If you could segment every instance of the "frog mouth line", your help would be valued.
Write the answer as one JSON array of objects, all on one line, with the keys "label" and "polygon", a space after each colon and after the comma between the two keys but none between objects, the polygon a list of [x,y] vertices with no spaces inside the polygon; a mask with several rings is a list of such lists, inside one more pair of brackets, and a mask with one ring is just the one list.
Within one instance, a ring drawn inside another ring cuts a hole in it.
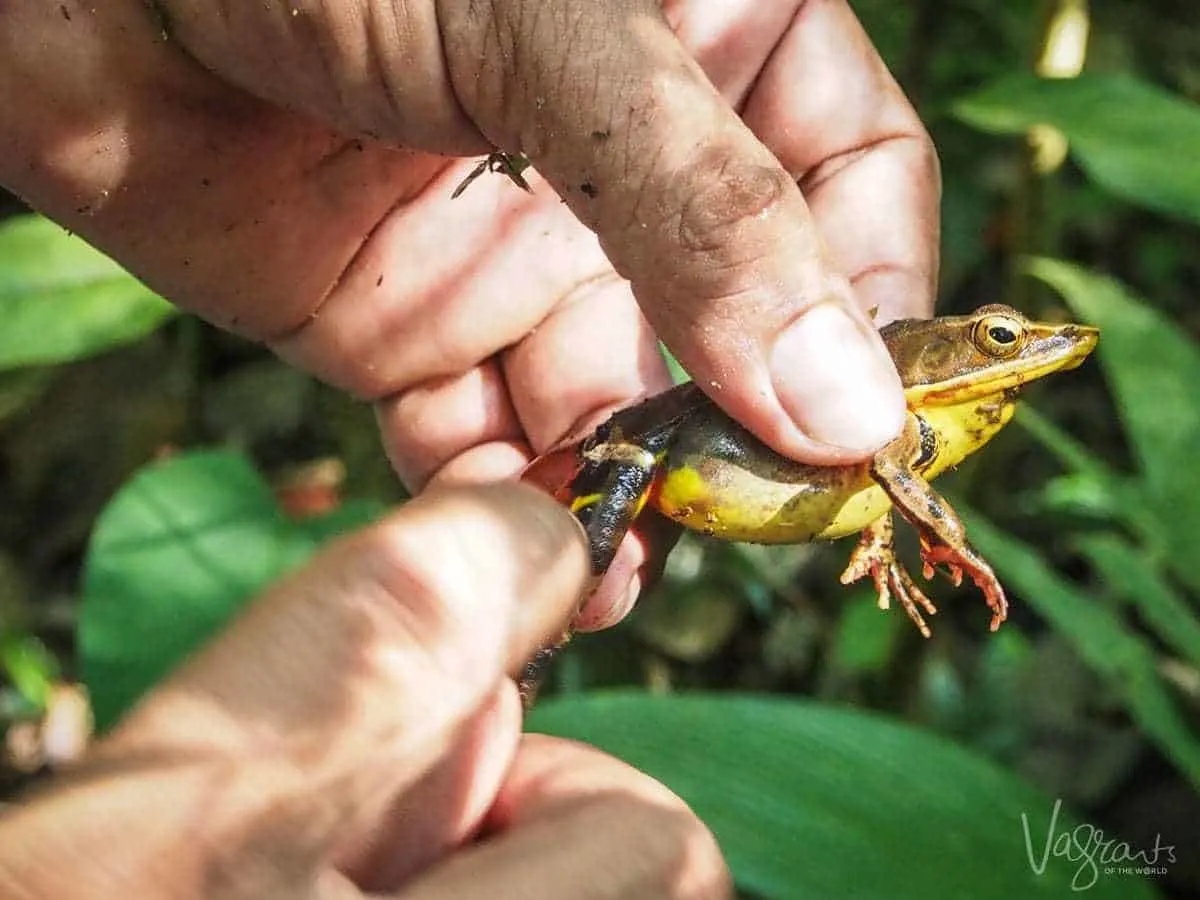
[{"label": "frog mouth line", "polygon": [[949,404],[967,401],[1021,387],[1055,372],[1072,370],[1081,365],[1098,343],[1099,330],[1086,326],[1069,326],[1053,334],[1053,339],[1065,340],[1064,346],[1047,355],[1045,361],[1031,366],[1028,359],[1015,359],[1008,363],[996,366],[991,377],[980,379],[978,373],[971,373],[931,385],[920,385],[908,388],[905,392],[909,406]]}]

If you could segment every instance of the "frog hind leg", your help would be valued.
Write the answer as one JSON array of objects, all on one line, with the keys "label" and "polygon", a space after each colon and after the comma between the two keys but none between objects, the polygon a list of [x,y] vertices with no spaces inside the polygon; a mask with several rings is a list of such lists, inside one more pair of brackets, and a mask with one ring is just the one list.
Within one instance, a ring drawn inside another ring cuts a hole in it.
[{"label": "frog hind leg", "polygon": [[[644,507],[653,486],[659,463],[652,453],[632,445],[616,445],[619,449],[606,451],[605,457],[587,461],[569,485],[570,509],[583,526],[588,540],[591,573],[597,585],[615,557],[624,537]],[[557,641],[540,649],[526,664],[517,682],[524,707],[529,709],[536,698],[538,687],[554,657],[570,638],[569,628]]]},{"label": "frog hind leg", "polygon": [[651,490],[657,470],[657,461],[649,454],[642,451],[649,459],[632,461],[607,461],[586,466],[573,485],[575,496],[569,507],[584,527],[588,540],[592,576],[602,577],[614,559],[624,537],[644,507]]},{"label": "frog hind leg", "polygon": [[995,632],[1007,617],[1007,602],[1003,589],[990,565],[977,554],[967,541],[965,527],[951,505],[943,498],[913,469],[910,461],[920,455],[920,433],[918,420],[910,415],[905,434],[877,453],[871,464],[872,477],[888,495],[895,507],[918,532],[925,578],[931,577],[936,566],[944,566],[955,585],[961,584],[963,572],[967,573],[982,593],[992,613],[990,629]]},{"label": "frog hind leg", "polygon": [[906,570],[896,557],[893,543],[894,527],[890,511],[863,530],[859,541],[841,578],[842,584],[850,584],[868,575],[872,577],[877,590],[879,608],[889,609],[891,597],[895,597],[923,636],[929,639],[931,632],[921,611],[931,615],[936,614],[937,608],[916,585]]}]

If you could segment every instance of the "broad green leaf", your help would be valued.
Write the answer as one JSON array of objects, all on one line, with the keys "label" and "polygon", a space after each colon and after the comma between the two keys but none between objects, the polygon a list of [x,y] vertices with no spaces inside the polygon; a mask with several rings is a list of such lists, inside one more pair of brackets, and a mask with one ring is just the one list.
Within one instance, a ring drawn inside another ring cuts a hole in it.
[{"label": "broad green leaf", "polygon": [[1190,563],[1200,539],[1200,468],[1195,465],[1196,449],[1200,444],[1200,398],[1194,386],[1200,382],[1200,349],[1177,325],[1131,293],[1118,282],[1066,262],[1041,258],[1028,261],[1028,271],[1057,290],[1080,317],[1102,329],[1098,356],[1113,394],[1140,470],[1147,501],[1161,522],[1154,532],[1169,543],[1171,557],[1181,577],[1194,587],[1200,586],[1200,575]]},{"label": "broad green leaf", "polygon": [[1022,133],[1037,124],[1053,125],[1065,134],[1080,165],[1096,183],[1125,199],[1193,222],[1200,220],[1200,107],[1146,82],[1125,75],[1109,74],[1066,79],[1040,79],[1032,75],[1008,76],[957,102],[953,111],[967,123],[991,133]]},{"label": "broad green leaf", "polygon": [[101,253],[48,220],[37,216],[22,216],[0,224],[0,371],[27,366],[60,363],[92,355],[137,340],[157,327],[176,312],[171,306]]},{"label": "broad green leaf", "polygon": [[1002,581],[1055,627],[1089,666],[1104,678],[1142,730],[1194,785],[1200,786],[1200,736],[1191,729],[1157,670],[1157,659],[1153,648],[1114,612],[1073,585],[1048,566],[1034,548],[1005,533],[959,504],[972,542],[995,567]]},{"label": "broad green leaf", "polygon": [[289,520],[281,513],[268,486],[242,457],[230,453],[202,452],[178,457],[144,468],[125,485],[100,516],[87,553],[78,635],[84,678],[91,692],[99,728],[110,726],[140,696],[224,625],[255,593],[285,571],[302,562],[327,535],[367,522],[379,512],[373,504],[335,513],[333,522]]},{"label": "broad green leaf", "polygon": [[[677,792],[714,831],[740,888],[762,898],[885,898],[889,900],[947,898],[1069,897],[1072,879],[1091,896],[1132,899],[1154,896],[1141,879],[1094,874],[1086,862],[1050,855],[1039,875],[1055,803],[1012,775],[938,737],[876,716],[811,702],[741,695],[655,696],[615,692],[550,701],[534,708],[529,728],[590,742],[649,773]],[[1051,846],[1075,824],[1060,810]],[[1028,851],[1022,815],[1029,831]]]},{"label": "broad green leaf", "polygon": [[1108,587],[1114,589],[1136,607],[1161,640],[1194,666],[1200,667],[1200,619],[1196,610],[1181,596],[1152,563],[1125,540],[1113,533],[1082,536],[1078,541],[1079,547]]}]

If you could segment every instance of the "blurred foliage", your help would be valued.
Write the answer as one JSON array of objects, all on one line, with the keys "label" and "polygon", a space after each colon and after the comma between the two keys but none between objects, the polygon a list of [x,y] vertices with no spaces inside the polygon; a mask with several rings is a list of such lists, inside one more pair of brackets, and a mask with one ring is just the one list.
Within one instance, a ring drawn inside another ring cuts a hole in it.
[{"label": "blurred foliage", "polygon": [[6,316],[0,334],[0,373],[24,367],[67,362],[133,342],[152,331],[176,310],[129,276],[111,260],[47,220],[29,215],[8,220],[0,228],[0,298]]},{"label": "blurred foliage", "polygon": [[[573,641],[554,669],[532,727],[583,737],[649,770],[687,798],[716,830],[747,896],[1062,896],[1080,867],[1054,856],[1040,876],[1024,843],[1022,814],[1040,840],[1058,798],[1071,815],[1141,849],[1169,843],[1181,851],[1154,883],[1102,872],[1090,890],[1101,896],[1200,895],[1200,862],[1182,850],[1200,845],[1200,624],[1195,546],[1200,542],[1199,442],[1200,292],[1200,18],[1185,0],[1003,3],[861,0],[853,5],[935,137],[943,165],[943,312],[963,312],[989,302],[1008,302],[1039,318],[1079,318],[1103,329],[1098,362],[1033,389],[1014,426],[943,481],[1015,601],[1013,619],[992,636],[977,595],[934,584],[941,612],[927,643],[897,614],[880,614],[869,594],[836,585],[847,547],[762,548],[683,539],[662,581],[623,627]],[[181,316],[86,246],[39,218],[19,217],[0,225],[0,723],[36,721],[58,685],[86,678],[102,728],[266,583],[301,561],[327,536],[368,520],[402,495],[382,456],[369,410],[291,371],[263,351]],[[1034,78],[1068,33],[1085,71],[1077,78]]]},{"label": "blurred foliage", "polygon": [[[323,515],[298,518],[286,516],[267,483],[241,455],[197,452],[154,464],[132,477],[98,518],[85,563],[78,636],[83,678],[91,686],[96,723],[103,730],[192,650],[213,635],[256,592],[305,559],[329,536],[366,524],[380,514],[383,507],[371,501],[343,503]],[[169,600],[164,598],[163,585],[171,585]]]}]

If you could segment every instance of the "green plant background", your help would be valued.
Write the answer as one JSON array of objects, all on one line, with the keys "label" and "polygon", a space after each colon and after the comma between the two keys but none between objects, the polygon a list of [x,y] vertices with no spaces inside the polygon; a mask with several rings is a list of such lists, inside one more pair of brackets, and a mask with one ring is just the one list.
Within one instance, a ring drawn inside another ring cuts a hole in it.
[{"label": "green plant background", "polygon": [[[661,584],[621,628],[577,640],[559,662],[529,727],[589,740],[648,770],[682,794],[716,831],[745,897],[1066,897],[1089,875],[1081,861],[1056,858],[1034,871],[1056,799],[1064,803],[1058,834],[1081,822],[1138,848],[1174,844],[1173,864],[1153,879],[1100,873],[1087,894],[1098,897],[1200,896],[1200,740],[1196,726],[1200,695],[1200,471],[1194,463],[1200,442],[1200,252],[1200,21],[1186,3],[1109,3],[1092,10],[1088,69],[1081,78],[1047,82],[1029,74],[1048,6],[1039,3],[875,3],[853,4],[938,141],[944,171],[943,312],[962,312],[987,302],[1010,302],[1039,317],[1074,317],[1103,329],[1096,362],[1034,390],[1013,427],[942,482],[1015,600],[1014,618],[994,636],[978,598],[938,582],[935,639],[923,642],[900,616],[879,614],[868,594],[836,585],[847,547],[758,548],[684,539]],[[0,227],[0,727],[37,716],[58,681],[84,679],[103,727],[273,578],[303,561],[324,539],[371,519],[403,497],[379,450],[370,411],[172,308],[79,240],[11,205]],[[296,466],[331,459],[345,472],[340,504],[322,517],[292,516],[279,488]],[[1024,136],[1032,125],[1054,125],[1068,140],[1070,159],[1051,174],[1036,173]],[[0,787],[14,790],[27,776],[3,770]]]}]

